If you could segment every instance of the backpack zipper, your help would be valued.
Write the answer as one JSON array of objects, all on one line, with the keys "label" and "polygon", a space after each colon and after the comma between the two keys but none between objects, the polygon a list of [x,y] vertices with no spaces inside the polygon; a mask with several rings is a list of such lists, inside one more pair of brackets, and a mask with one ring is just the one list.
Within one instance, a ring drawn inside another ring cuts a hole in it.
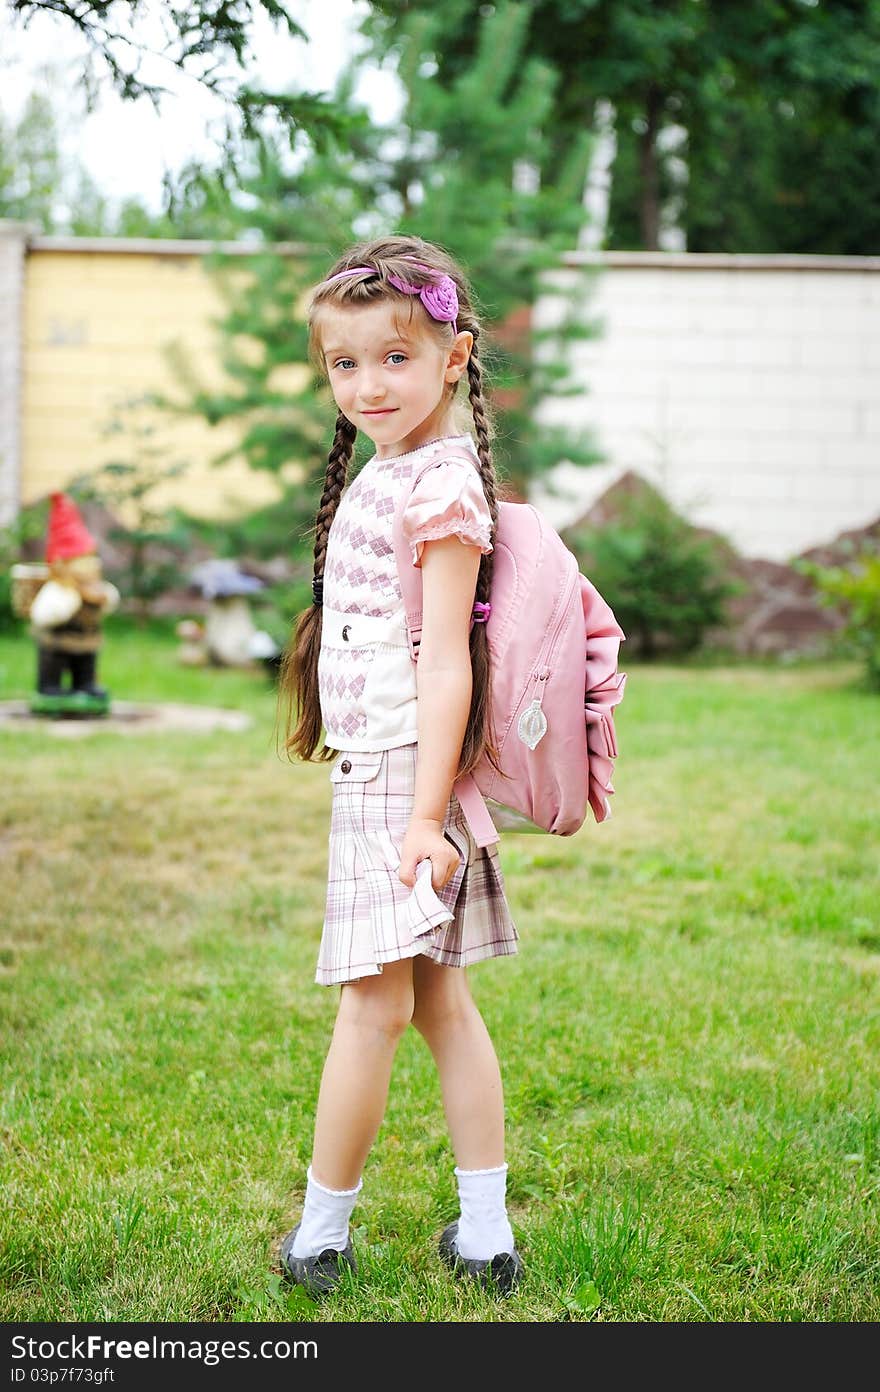
[{"label": "backpack zipper", "polygon": [[533,750],[546,733],[548,726],[542,707],[547,681],[552,671],[552,663],[564,624],[569,599],[579,574],[575,560],[570,577],[560,601],[557,620],[551,630],[531,679],[531,701],[526,705],[517,722],[517,734],[521,741]]}]

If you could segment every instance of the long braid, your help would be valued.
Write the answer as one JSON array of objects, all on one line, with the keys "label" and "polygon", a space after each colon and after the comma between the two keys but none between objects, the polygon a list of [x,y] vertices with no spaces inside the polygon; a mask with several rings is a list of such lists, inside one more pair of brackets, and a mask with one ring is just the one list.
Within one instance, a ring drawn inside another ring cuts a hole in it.
[{"label": "long braid", "polygon": [[[471,630],[470,647],[474,679],[472,693],[471,711],[460,763],[460,773],[469,771],[484,752],[492,765],[500,772],[495,732],[491,724],[491,668],[489,644],[485,624],[475,624]],[[475,339],[467,365],[470,404],[474,423],[482,484],[492,521],[492,534],[494,538],[498,515],[496,476],[490,445],[490,430],[482,391],[482,368],[477,350],[478,328],[476,324],[467,324]],[[494,565],[494,551],[481,556],[475,591],[475,600],[486,604],[490,598]]]},{"label": "long braid", "polygon": [[313,579],[323,580],[327,546],[330,529],[345,485],[357,435],[357,429],[340,410],[337,415],[334,442],[329,452],[324,489],[318,509],[315,526],[314,564]]},{"label": "long braid", "polygon": [[[491,516],[493,535],[497,524],[496,475],[491,453],[489,427],[485,411],[482,392],[482,370],[476,347],[477,336],[475,331],[474,344],[467,366],[469,389],[469,399],[474,421],[477,449],[480,460],[480,471],[484,492]],[[475,599],[484,603],[489,601],[493,568],[494,552],[482,556],[478,574]]]},{"label": "long braid", "polygon": [[[297,722],[292,734],[283,736],[283,747],[286,754],[293,752],[310,761],[321,740],[322,722],[319,702],[314,698],[318,690],[318,673],[322,628],[322,602],[314,602],[302,614],[297,625],[293,643],[284,651],[279,674],[279,692],[286,700],[285,728],[290,729],[292,712],[296,708]],[[324,487],[315,522],[315,534],[313,580],[320,583],[319,594],[322,587],[329,534],[345,485],[357,435],[357,429],[340,410],[337,415],[334,442],[329,452]],[[336,752],[323,746],[318,761],[325,761],[333,757]]]}]

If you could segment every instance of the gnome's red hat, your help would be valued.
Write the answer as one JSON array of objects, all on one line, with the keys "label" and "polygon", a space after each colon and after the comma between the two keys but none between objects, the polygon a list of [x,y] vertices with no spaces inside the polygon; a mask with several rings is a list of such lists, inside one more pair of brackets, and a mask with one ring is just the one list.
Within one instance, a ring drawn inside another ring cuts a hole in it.
[{"label": "gnome's red hat", "polygon": [[97,543],[88,530],[74,502],[61,491],[50,494],[51,504],[48,526],[46,553],[45,557],[47,562],[90,554],[97,551]]}]

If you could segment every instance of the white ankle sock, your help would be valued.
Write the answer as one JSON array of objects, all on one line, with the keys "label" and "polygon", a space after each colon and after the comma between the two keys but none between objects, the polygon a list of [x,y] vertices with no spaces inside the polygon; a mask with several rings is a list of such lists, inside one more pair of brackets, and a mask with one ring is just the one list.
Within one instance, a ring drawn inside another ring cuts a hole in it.
[{"label": "white ankle sock", "polygon": [[362,1177],[354,1189],[345,1191],[336,1191],[328,1189],[316,1181],[309,1166],[307,1172],[307,1186],[301,1223],[291,1250],[293,1256],[300,1258],[313,1256],[328,1248],[342,1251],[348,1243],[350,1216],[363,1183]]},{"label": "white ankle sock", "polygon": [[455,1167],[461,1211],[455,1244],[459,1255],[467,1259],[488,1260],[500,1253],[511,1253],[514,1249],[514,1240],[506,1209],[506,1175],[507,1163],[494,1169],[466,1171]]}]

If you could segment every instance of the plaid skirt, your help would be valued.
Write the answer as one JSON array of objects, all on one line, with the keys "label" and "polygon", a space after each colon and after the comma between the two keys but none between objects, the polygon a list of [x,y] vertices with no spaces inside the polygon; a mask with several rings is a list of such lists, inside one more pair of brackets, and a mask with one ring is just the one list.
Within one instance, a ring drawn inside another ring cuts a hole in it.
[{"label": "plaid skirt", "polygon": [[478,848],[456,796],[451,794],[444,823],[444,835],[459,852],[459,867],[440,891],[432,889],[430,860],[421,862],[412,890],[398,879],[401,852],[414,801],[417,745],[413,743],[377,752],[342,751],[331,767],[332,802],[326,910],[315,978],[318,985],[334,985],[381,973],[383,963],[422,954],[443,965],[465,967],[484,958],[516,954],[518,935],[508,907],[496,844]]}]

